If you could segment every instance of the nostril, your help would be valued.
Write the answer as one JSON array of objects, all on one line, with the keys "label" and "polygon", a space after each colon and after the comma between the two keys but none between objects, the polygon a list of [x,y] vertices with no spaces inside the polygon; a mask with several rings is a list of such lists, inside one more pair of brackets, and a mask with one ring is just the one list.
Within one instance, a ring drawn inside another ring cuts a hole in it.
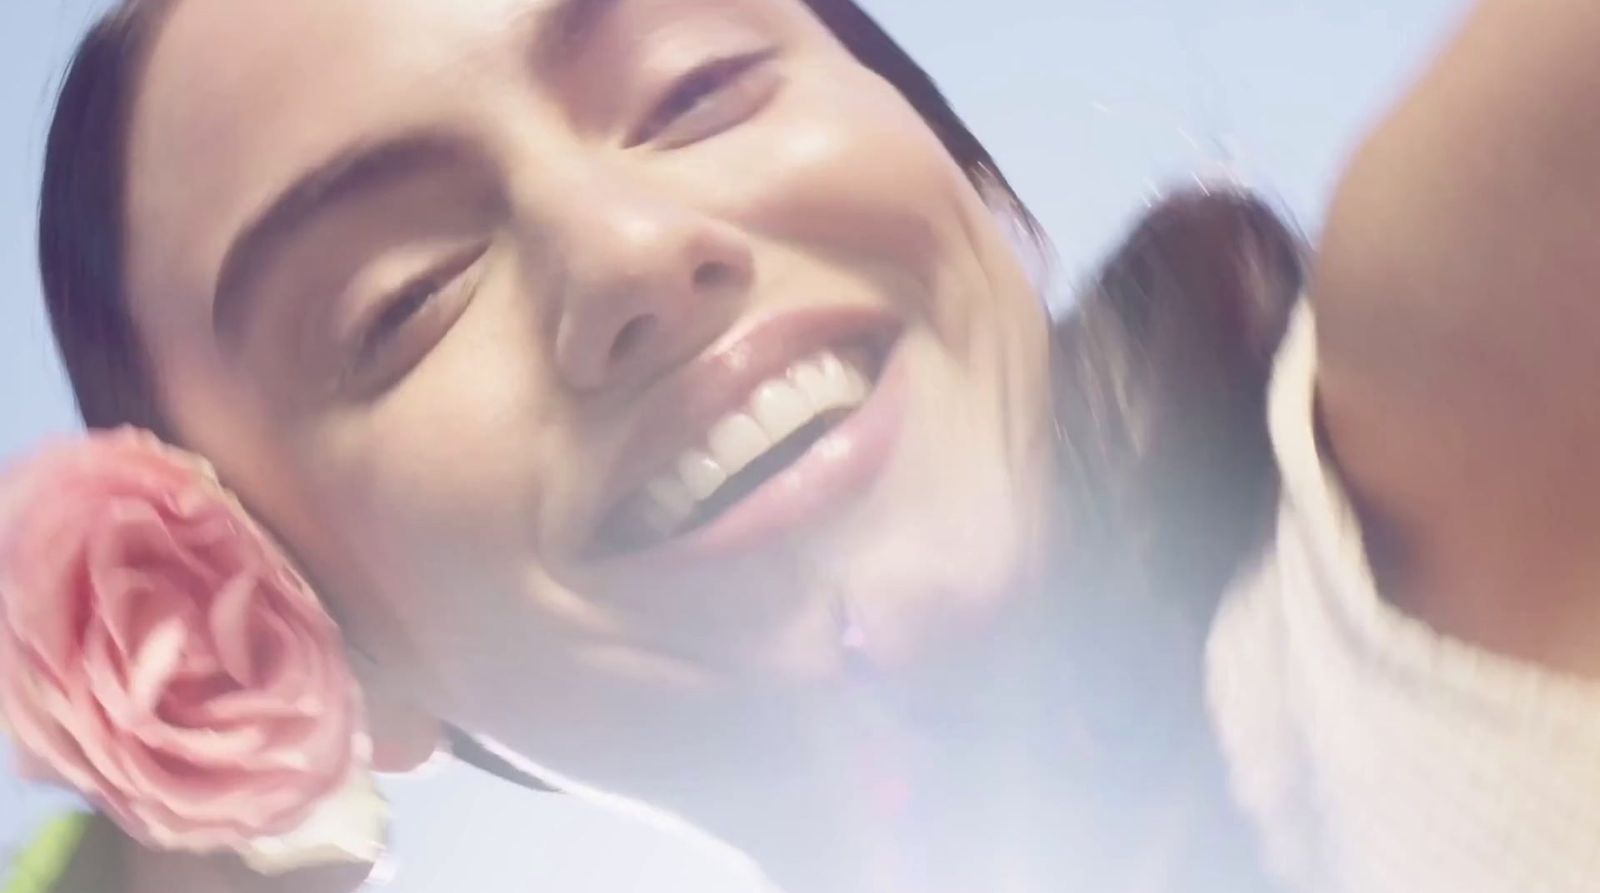
[{"label": "nostril", "polygon": [[656,324],[656,318],[652,316],[639,316],[632,319],[619,330],[611,346],[610,359],[613,363],[623,360],[633,353],[650,335]]},{"label": "nostril", "polygon": [[719,288],[732,282],[736,276],[733,268],[726,264],[714,262],[707,262],[702,264],[694,271],[694,284],[697,289],[708,290]]}]

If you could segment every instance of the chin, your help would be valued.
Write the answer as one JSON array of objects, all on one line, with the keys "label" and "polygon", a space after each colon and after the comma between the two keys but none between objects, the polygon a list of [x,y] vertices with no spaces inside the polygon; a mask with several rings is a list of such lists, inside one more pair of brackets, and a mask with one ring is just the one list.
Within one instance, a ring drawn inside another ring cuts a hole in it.
[{"label": "chin", "polygon": [[866,515],[872,522],[851,524],[859,533],[855,547],[842,563],[841,600],[853,625],[855,656],[886,672],[914,673],[953,662],[965,663],[971,654],[987,649],[1034,598],[1043,565],[1040,535],[1047,507],[1037,497],[1049,488],[1034,485],[1027,469],[976,438],[954,455],[968,458],[964,463],[950,462],[951,453],[920,455],[911,472],[940,469],[942,474],[904,474],[878,504],[885,510]]},{"label": "chin", "polygon": [[1007,618],[1029,599],[1037,575],[1031,549],[1017,513],[997,511],[959,514],[975,521],[959,524],[950,515],[934,516],[934,523],[914,520],[903,524],[912,534],[881,540],[856,557],[841,600],[849,621],[846,645],[850,658],[883,672],[916,674],[986,650],[1001,632]]}]

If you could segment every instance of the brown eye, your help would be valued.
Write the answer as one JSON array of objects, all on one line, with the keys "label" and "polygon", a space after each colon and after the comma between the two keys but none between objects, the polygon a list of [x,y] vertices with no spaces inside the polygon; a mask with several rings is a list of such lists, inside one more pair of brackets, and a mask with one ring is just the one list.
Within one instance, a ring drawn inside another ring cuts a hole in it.
[{"label": "brown eye", "polygon": [[773,55],[771,50],[711,61],[679,79],[653,109],[627,142],[630,147],[654,142],[668,148],[676,148],[714,136],[750,117],[772,96],[778,84],[777,76],[764,65]]},{"label": "brown eye", "polygon": [[344,375],[346,385],[363,391],[392,384],[414,367],[445,334],[470,301],[480,278],[477,268],[485,249],[478,247],[413,280],[376,303],[367,323],[358,330]]},{"label": "brown eye", "polygon": [[358,350],[358,362],[365,362],[378,353],[401,332],[410,321],[424,311],[450,284],[449,279],[439,276],[433,276],[408,285],[385,302],[383,309],[374,319],[364,332]]}]

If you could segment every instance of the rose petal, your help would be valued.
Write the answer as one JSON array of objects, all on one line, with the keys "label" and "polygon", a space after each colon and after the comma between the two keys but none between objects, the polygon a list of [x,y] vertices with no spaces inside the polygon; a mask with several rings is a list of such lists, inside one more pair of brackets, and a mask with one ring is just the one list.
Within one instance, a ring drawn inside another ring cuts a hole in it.
[{"label": "rose petal", "polygon": [[174,592],[175,587],[159,573],[123,567],[91,567],[91,584],[95,593],[95,619],[97,624],[105,629],[114,647],[124,659],[130,659],[155,623],[187,613],[188,607],[185,600]]},{"label": "rose petal", "polygon": [[103,704],[95,694],[87,677],[80,677],[69,681],[68,687],[61,692],[62,696],[49,702],[54,720],[81,749],[93,770],[103,777],[102,785],[113,788],[124,788],[128,783],[117,744],[120,730],[107,714]]},{"label": "rose petal", "polygon": [[247,811],[250,807],[244,800],[252,784],[267,784],[293,791],[298,781],[290,772],[267,778],[263,772],[241,777],[228,769],[238,761],[227,758],[225,750],[242,750],[243,738],[224,743],[221,735],[215,736],[213,753],[204,754],[208,736],[204,733],[188,732],[188,745],[195,755],[211,757],[211,767],[203,766],[188,754],[178,755],[166,749],[149,747],[136,737],[127,746],[129,776],[135,780],[130,790],[159,793],[161,802],[173,812],[201,819],[233,815],[242,804]]},{"label": "rose petal", "polygon": [[162,690],[180,665],[182,653],[189,635],[181,619],[172,618],[157,625],[141,645],[131,664],[129,674],[129,696],[141,713],[153,713]]},{"label": "rose petal", "polygon": [[22,674],[0,674],[0,698],[11,724],[11,731],[20,753],[26,755],[18,767],[27,773],[26,777],[45,782],[60,780],[80,790],[91,790],[99,781],[79,747],[50,715],[49,702],[60,696],[49,691],[41,691],[30,676]]},{"label": "rose petal", "polygon": [[286,833],[276,837],[254,839],[240,852],[247,866],[260,873],[278,875],[331,862],[375,863],[383,856],[389,805],[381,798],[367,773],[352,773],[346,783],[302,822]]},{"label": "rose petal", "polygon": [[202,699],[186,699],[163,706],[163,715],[173,726],[193,728],[226,728],[237,725],[250,724],[268,725],[304,716],[307,712],[302,706],[292,703],[273,693],[251,690],[231,690],[225,693]]},{"label": "rose petal", "polygon": [[91,627],[85,637],[83,652],[83,675],[96,702],[115,724],[121,726],[137,720],[139,711],[129,692],[128,670],[131,663],[121,658],[104,627]]},{"label": "rose petal", "polygon": [[252,687],[258,683],[251,632],[250,612],[256,603],[257,578],[253,575],[239,574],[231,579],[218,590],[209,615],[209,627],[217,658],[225,671],[243,686]]},{"label": "rose petal", "polygon": [[127,733],[139,743],[141,749],[167,755],[173,762],[186,764],[197,774],[212,772],[238,779],[253,768],[250,764],[257,760],[268,739],[268,730],[259,726],[242,726],[229,729],[189,729],[171,726],[157,721],[149,721],[129,729]]},{"label": "rose petal", "polygon": [[322,662],[316,658],[320,651],[303,631],[298,630],[277,610],[262,610],[253,619],[251,648],[257,668],[257,688],[296,703],[302,701],[305,695],[328,677],[321,672]]},{"label": "rose petal", "polygon": [[33,561],[26,574],[13,572],[0,577],[0,597],[4,598],[5,623],[24,647],[33,652],[55,678],[62,678],[71,673],[77,658],[78,640],[87,611],[87,587],[82,568],[81,543],[69,537],[57,536],[55,540],[71,540],[67,545],[42,544],[32,553]]},{"label": "rose petal", "polygon": [[[174,827],[201,828],[218,824],[246,830],[250,836],[277,833],[290,827],[314,807],[316,801],[331,793],[340,775],[310,776],[291,770],[252,773],[241,777],[226,775],[191,775],[183,768],[164,766],[160,754],[150,753],[141,758],[136,770],[143,786],[140,790],[161,791],[161,798],[130,801],[146,814],[158,812],[179,823]],[[349,765],[339,768],[348,772]]]},{"label": "rose petal", "polygon": [[164,619],[174,614],[197,615],[201,607],[197,603],[208,599],[207,594],[216,588],[219,577],[182,553],[169,532],[150,508],[118,504],[110,517],[95,526],[86,557],[95,603],[103,622],[112,630],[121,649],[128,654],[136,647],[133,643],[147,631],[142,627],[153,618]]}]

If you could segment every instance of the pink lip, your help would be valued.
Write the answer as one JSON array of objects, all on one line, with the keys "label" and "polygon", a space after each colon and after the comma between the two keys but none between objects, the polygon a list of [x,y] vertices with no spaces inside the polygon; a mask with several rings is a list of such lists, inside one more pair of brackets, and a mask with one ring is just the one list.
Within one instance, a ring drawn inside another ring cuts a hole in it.
[{"label": "pink lip", "polygon": [[[890,355],[868,400],[787,468],[702,528],[653,548],[619,558],[629,563],[671,564],[706,560],[761,546],[836,509],[868,488],[890,458],[900,433],[906,384],[897,348]],[[851,338],[894,336],[897,320],[876,310],[833,310],[796,312],[768,319],[714,352],[654,399],[635,427],[632,443],[645,448],[629,452],[620,467],[626,469],[624,494],[640,486],[645,477],[702,434],[711,422],[744,403],[754,388],[808,355]],[[662,451],[661,444],[673,444],[671,451]]]},{"label": "pink lip", "polygon": [[896,350],[868,401],[831,431],[789,467],[702,528],[661,548],[661,558],[691,561],[704,560],[758,547],[831,514],[843,505],[867,491],[892,456],[902,428],[906,382]]}]

